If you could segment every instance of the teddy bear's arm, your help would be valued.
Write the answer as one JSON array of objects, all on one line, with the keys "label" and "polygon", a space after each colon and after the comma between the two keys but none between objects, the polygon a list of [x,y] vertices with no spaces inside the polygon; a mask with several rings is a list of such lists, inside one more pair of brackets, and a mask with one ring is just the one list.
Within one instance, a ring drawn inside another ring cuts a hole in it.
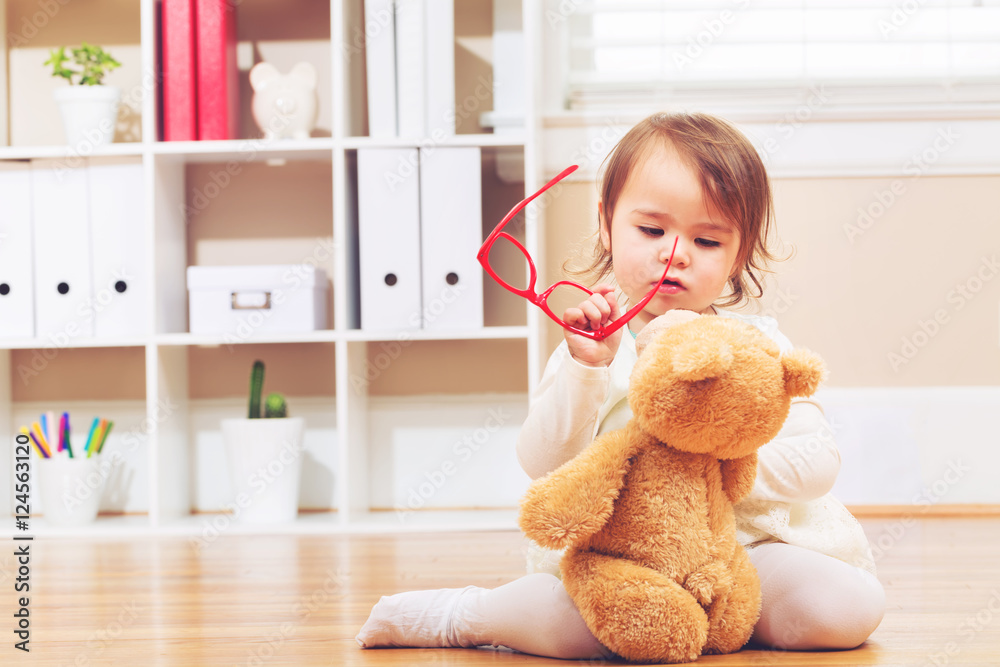
[{"label": "teddy bear's arm", "polygon": [[723,460],[721,464],[723,487],[730,501],[735,504],[747,496],[753,488],[757,469],[757,453],[755,452],[745,457]]},{"label": "teddy bear's arm", "polygon": [[613,513],[614,505],[631,465],[631,456],[636,452],[638,444],[627,428],[606,433],[573,459],[531,485],[521,503],[519,523],[525,534],[543,547],[554,549],[564,548],[596,533],[606,523]]}]

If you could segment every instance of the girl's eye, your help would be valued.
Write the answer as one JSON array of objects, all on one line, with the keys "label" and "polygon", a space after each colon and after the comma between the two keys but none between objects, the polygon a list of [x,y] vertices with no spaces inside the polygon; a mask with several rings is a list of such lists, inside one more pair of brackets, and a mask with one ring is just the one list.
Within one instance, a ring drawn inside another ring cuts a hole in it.
[{"label": "girl's eye", "polygon": [[640,226],[640,229],[642,233],[648,236],[658,237],[663,235],[663,229],[659,228]]},{"label": "girl's eye", "polygon": [[706,239],[697,239],[698,243],[706,247],[717,247],[721,245],[720,242],[710,240]]}]

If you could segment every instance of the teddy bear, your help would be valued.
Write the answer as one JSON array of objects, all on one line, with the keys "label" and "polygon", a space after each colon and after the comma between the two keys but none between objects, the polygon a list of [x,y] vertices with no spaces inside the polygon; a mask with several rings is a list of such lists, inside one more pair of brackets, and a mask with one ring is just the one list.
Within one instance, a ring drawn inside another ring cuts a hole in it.
[{"label": "teddy bear", "polygon": [[777,344],[752,325],[736,319],[672,310],[648,323],[636,339],[638,358],[630,377],[628,400],[634,416],[624,428],[604,434],[572,460],[532,484],[522,500],[519,523],[524,533],[545,548],[567,549],[559,565],[565,587],[594,636],[617,655],[635,662],[691,662],[704,653],[733,653],[749,641],[760,612],[760,584],[746,551],[737,541],[733,506],[749,494],[755,481],[758,449],[777,435],[787,417],[791,398],[814,394],[826,371],[816,354],[799,348],[782,354]]},{"label": "teddy bear", "polygon": [[297,63],[288,74],[281,74],[275,66],[266,62],[260,62],[251,69],[249,77],[254,94],[252,104],[253,117],[267,140],[290,137],[296,139],[307,139],[316,123],[318,109],[317,94],[317,75],[314,67],[306,62]]}]

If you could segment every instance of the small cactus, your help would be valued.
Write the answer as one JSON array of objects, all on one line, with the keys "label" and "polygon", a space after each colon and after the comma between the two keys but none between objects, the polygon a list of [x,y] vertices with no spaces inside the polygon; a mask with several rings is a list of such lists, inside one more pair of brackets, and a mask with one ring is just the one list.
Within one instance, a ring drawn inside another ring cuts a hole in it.
[{"label": "small cactus", "polygon": [[265,410],[264,417],[269,418],[287,418],[287,404],[283,395],[279,393],[270,393],[267,397],[265,403]]},{"label": "small cactus", "polygon": [[251,375],[249,412],[248,417],[252,419],[261,417],[261,399],[264,371],[264,363],[258,360],[254,362]]}]

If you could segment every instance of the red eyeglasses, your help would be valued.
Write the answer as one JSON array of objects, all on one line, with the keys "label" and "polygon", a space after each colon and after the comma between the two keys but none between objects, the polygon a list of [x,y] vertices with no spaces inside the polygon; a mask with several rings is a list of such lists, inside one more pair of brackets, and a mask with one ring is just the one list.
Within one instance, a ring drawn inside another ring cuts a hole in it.
[{"label": "red eyeglasses", "polygon": [[[565,329],[582,336],[599,341],[614,333],[632,319],[650,302],[665,279],[672,262],[677,243],[676,238],[671,254],[661,278],[648,294],[638,303],[627,312],[616,320],[600,327],[596,330],[584,330],[569,324],[554,314],[548,305],[548,298],[557,287],[565,285],[577,288],[589,295],[593,295],[592,291],[581,285],[570,281],[559,281],[539,294],[535,289],[537,274],[536,268],[526,248],[515,238],[503,231],[504,226],[533,200],[577,169],[577,164],[567,168],[534,194],[520,202],[504,217],[482,245],[477,255],[478,260],[488,274],[503,287],[514,294],[527,299],[537,306],[549,317]],[[508,239],[521,253],[529,265],[529,278],[527,288],[521,289],[514,287],[500,277],[489,264],[489,254],[493,246],[501,238]]]}]

